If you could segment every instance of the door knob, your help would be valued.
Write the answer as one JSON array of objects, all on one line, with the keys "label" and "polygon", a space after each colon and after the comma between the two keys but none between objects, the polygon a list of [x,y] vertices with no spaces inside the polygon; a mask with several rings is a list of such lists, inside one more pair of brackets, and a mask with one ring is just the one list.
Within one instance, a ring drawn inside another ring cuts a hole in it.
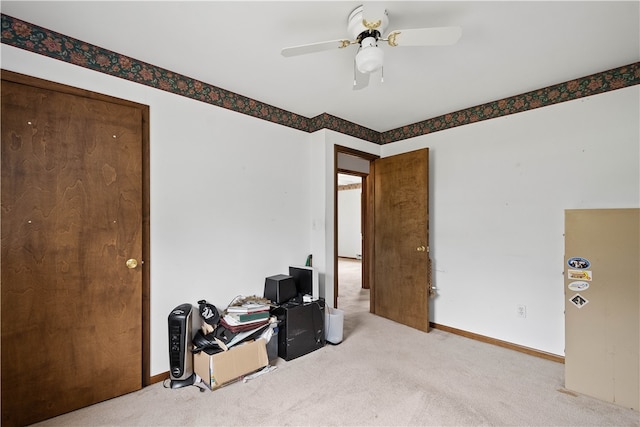
[{"label": "door knob", "polygon": [[417,246],[417,251],[420,252],[425,252],[426,250],[425,246],[419,246],[418,248]]},{"label": "door knob", "polygon": [[127,260],[126,263],[127,268],[131,269],[135,269],[136,268],[138,264],[137,260],[132,258]]}]

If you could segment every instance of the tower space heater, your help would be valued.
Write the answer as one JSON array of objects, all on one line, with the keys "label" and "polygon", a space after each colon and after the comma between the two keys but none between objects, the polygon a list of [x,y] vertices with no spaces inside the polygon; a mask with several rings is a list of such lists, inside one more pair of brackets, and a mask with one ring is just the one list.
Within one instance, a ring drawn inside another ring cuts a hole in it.
[{"label": "tower space heater", "polygon": [[171,388],[178,388],[193,385],[200,387],[202,392],[204,390],[199,384],[199,379],[193,370],[193,355],[191,351],[192,341],[192,315],[193,308],[191,304],[187,303],[180,305],[172,310],[168,317],[170,378],[170,382]]}]

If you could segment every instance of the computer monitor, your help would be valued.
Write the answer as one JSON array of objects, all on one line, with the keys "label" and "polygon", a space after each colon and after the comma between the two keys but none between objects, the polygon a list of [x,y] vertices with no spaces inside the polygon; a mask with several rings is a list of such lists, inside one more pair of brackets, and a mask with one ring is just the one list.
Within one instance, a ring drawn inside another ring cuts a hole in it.
[{"label": "computer monitor", "polygon": [[289,275],[293,277],[296,284],[297,291],[299,296],[309,295],[313,301],[319,299],[319,276],[316,268],[309,266],[289,266]]}]

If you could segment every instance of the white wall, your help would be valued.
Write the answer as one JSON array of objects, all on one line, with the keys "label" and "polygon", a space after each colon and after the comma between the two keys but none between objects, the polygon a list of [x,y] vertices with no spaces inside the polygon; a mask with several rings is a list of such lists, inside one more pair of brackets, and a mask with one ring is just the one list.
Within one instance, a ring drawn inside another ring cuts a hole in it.
[{"label": "white wall", "polygon": [[[431,244],[438,295],[432,304],[431,321],[564,356],[563,232],[564,209],[640,207],[640,87],[636,86],[599,95],[448,130],[383,146],[381,152],[383,157],[425,147],[430,147],[430,210]],[[527,318],[516,317],[517,304],[526,304]]]},{"label": "white wall", "polygon": [[171,307],[183,302],[195,303],[204,297],[223,310],[236,295],[262,295],[265,277],[288,272],[288,265],[303,265],[310,250],[310,174],[309,169],[310,147],[308,134],[166,93],[158,92],[151,101],[151,246],[152,268],[151,272],[152,324],[157,327],[152,334],[152,345],[162,356],[151,372],[164,372],[167,366],[165,346],[154,344],[165,341],[166,316]]},{"label": "white wall", "polygon": [[352,258],[357,258],[362,255],[361,213],[362,195],[362,191],[360,187],[355,189],[347,189],[338,191],[338,256]]}]

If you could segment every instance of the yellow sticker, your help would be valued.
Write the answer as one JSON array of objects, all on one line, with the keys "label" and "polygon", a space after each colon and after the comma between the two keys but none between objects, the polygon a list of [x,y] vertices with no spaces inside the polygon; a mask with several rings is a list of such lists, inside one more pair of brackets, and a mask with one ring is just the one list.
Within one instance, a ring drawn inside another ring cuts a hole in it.
[{"label": "yellow sticker", "polygon": [[592,279],[592,271],[588,270],[579,270],[569,269],[567,272],[568,279],[572,280],[576,280],[591,281]]}]

